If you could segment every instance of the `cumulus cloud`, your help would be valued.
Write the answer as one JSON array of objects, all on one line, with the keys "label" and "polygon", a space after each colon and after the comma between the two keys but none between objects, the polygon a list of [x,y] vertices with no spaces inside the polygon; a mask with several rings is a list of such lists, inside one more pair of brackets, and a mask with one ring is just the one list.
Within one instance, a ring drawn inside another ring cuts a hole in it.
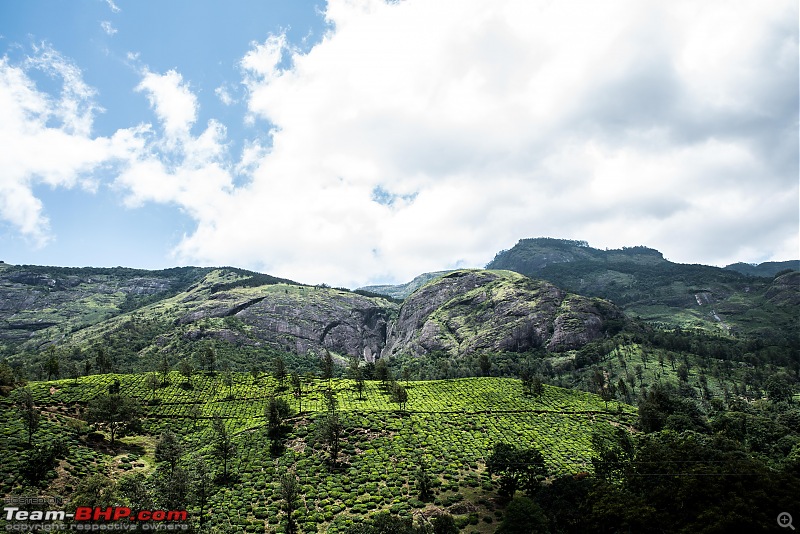
[{"label": "cumulus cloud", "polygon": [[157,132],[149,124],[139,128],[137,139],[143,142],[133,157],[129,158],[115,183],[127,192],[125,204],[130,207],[137,207],[147,202],[174,203],[199,221],[218,218],[219,206],[232,189],[233,176],[225,145],[227,129],[217,121],[211,120],[199,135],[193,135],[191,130],[197,119],[198,106],[196,97],[176,71],[170,70],[162,75],[146,71],[137,90],[145,93],[162,127],[161,133]]},{"label": "cumulus cloud", "polygon": [[[12,112],[2,119],[7,135],[61,135],[80,148],[62,150],[65,163],[40,172],[32,155],[3,186],[22,201],[0,206],[0,214],[31,235],[47,227],[38,201],[30,192],[31,177],[70,187],[93,166],[114,156],[121,162],[116,182],[130,208],[152,201],[177,206],[197,222],[174,251],[181,263],[240,265],[303,281],[355,286],[380,281],[404,281],[421,272],[456,266],[481,266],[522,237],[548,236],[583,239],[600,248],[643,244],[661,249],[671,260],[717,264],[796,257],[798,248],[798,58],[797,5],[787,0],[721,2],[612,0],[608,2],[504,0],[489,3],[478,0],[329,0],[325,13],[330,28],[320,42],[305,51],[294,48],[282,34],[254,44],[240,62],[248,123],[267,132],[246,142],[233,154],[225,126],[214,120],[198,125],[199,101],[192,86],[176,69],[161,73],[144,71],[137,89],[149,101],[158,123],[127,129],[108,139],[90,136],[92,97],[78,84],[57,102],[38,93],[22,71],[3,63],[2,95]],[[225,84],[215,92],[224,103],[231,96]]]},{"label": "cumulus cloud", "polygon": [[[37,247],[44,246],[51,238],[49,222],[41,202],[33,193],[33,188],[37,183],[55,187],[82,187],[91,191],[96,185],[90,173],[100,165],[113,159],[126,158],[135,145],[132,131],[121,130],[111,137],[92,137],[91,128],[94,114],[99,110],[94,101],[94,91],[84,83],[76,66],[49,47],[40,47],[20,65],[13,65],[6,57],[0,58],[0,144],[3,148],[0,154],[0,218],[15,227]],[[39,90],[29,74],[34,70],[61,82],[61,93],[56,98]]]},{"label": "cumulus cloud", "polygon": [[479,266],[521,237],[544,235],[585,239],[596,246],[650,245],[662,249],[671,260],[721,264],[747,257],[755,261],[797,255],[797,119],[797,7],[791,2],[675,2],[643,3],[626,0],[599,3],[573,2],[417,0],[387,3],[377,0],[330,0],[325,13],[332,30],[306,54],[290,48],[280,34],[255,45],[241,62],[251,116],[270,125],[269,147],[250,167],[251,181],[220,196],[213,216],[198,219],[197,232],[185,238],[176,252],[187,261],[249,264],[283,276],[353,285],[375,278],[404,280],[422,271],[458,265]]},{"label": "cumulus cloud", "polygon": [[162,75],[146,72],[141,83],[137,86],[137,90],[145,92],[150,103],[162,125],[167,139],[173,142],[178,139],[187,137],[197,117],[197,99],[184,82],[181,75],[173,69]]}]

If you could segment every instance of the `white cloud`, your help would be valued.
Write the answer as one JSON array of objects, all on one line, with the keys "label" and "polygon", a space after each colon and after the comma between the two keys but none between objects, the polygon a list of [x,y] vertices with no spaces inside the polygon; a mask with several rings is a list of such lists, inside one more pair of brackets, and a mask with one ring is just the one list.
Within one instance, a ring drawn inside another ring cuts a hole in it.
[{"label": "white cloud", "polygon": [[[423,271],[463,265],[480,266],[522,237],[548,236],[585,239],[598,248],[643,244],[661,249],[671,260],[718,264],[796,257],[798,248],[798,68],[797,5],[786,0],[722,2],[612,0],[608,2],[501,0],[489,3],[476,0],[330,0],[325,13],[331,27],[322,40],[306,52],[293,48],[282,34],[254,44],[241,61],[248,121],[269,134],[244,142],[241,154],[232,154],[224,125],[212,120],[199,126],[199,104],[190,84],[174,69],[162,74],[144,71],[137,90],[148,98],[159,126],[141,125],[108,138],[91,138],[92,93],[63,65],[52,71],[73,81],[58,101],[37,92],[23,71],[4,64],[0,97],[7,100],[1,131],[40,147],[45,135],[58,136],[55,162],[40,162],[18,141],[14,157],[1,168],[20,169],[2,177],[3,199],[19,198],[20,202],[0,204],[0,215],[32,236],[46,233],[46,218],[29,185],[34,178],[58,186],[74,187],[99,161],[124,161],[116,181],[129,207],[154,202],[176,205],[198,223],[174,251],[183,263],[236,264],[307,282],[353,286],[385,280],[404,281]],[[215,91],[222,102],[233,98],[225,83]]]},{"label": "white cloud", "polygon": [[106,34],[110,36],[111,36],[115,35],[118,31],[112,24],[111,22],[107,21],[102,21],[101,23],[101,27]]},{"label": "white cloud", "polygon": [[113,0],[106,0],[107,5],[108,5],[112,12],[117,13],[119,13],[121,10],[115,3]]},{"label": "white cloud", "polygon": [[190,134],[190,130],[197,118],[197,99],[184,82],[181,75],[173,69],[161,75],[146,71],[141,82],[137,87],[137,91],[146,92],[149,101],[162,125],[168,141],[173,142],[180,138],[187,138]]},{"label": "white cloud", "polygon": [[[51,187],[82,187],[91,191],[96,185],[89,174],[101,164],[115,158],[125,158],[133,148],[133,138],[129,131],[121,130],[111,137],[92,137],[91,128],[94,114],[99,110],[93,100],[94,91],[83,82],[80,72],[75,66],[49,47],[41,47],[21,65],[14,65],[5,57],[0,59],[0,144],[3,148],[0,154],[0,218],[15,227],[37,247],[44,246],[51,238],[49,222],[41,202],[33,193],[34,184],[45,184]],[[61,92],[56,98],[38,90],[28,72],[35,69],[61,82]]]},{"label": "white cloud", "polygon": [[325,13],[333,29],[306,54],[290,49],[281,35],[255,45],[242,61],[250,115],[271,124],[271,148],[262,155],[247,185],[220,197],[215,217],[197,219],[200,227],[177,248],[184,261],[245,264],[303,280],[358,285],[376,276],[402,281],[422,271],[466,264],[479,266],[519,238],[543,235],[587,239],[596,246],[648,245],[660,248],[674,261],[725,263],[756,251],[765,260],[797,247],[797,45],[796,8],[791,2],[675,2],[643,3],[625,0],[600,3],[568,2],[413,0],[388,4],[380,1],[331,0]]},{"label": "white cloud", "polygon": [[215,89],[215,93],[219,99],[224,105],[229,106],[237,102],[237,100],[232,96],[228,87],[224,86],[220,86]]}]

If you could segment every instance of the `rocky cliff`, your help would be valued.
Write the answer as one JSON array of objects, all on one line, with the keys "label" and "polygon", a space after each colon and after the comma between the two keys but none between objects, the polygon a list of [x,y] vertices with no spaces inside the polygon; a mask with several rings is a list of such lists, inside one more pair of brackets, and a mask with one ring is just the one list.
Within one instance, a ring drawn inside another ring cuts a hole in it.
[{"label": "rocky cliff", "polygon": [[609,324],[622,319],[621,312],[605,301],[572,295],[546,283],[507,271],[457,271],[448,273],[418,289],[402,306],[382,298],[321,286],[307,286],[233,268],[154,271],[30,268],[4,266],[0,276],[0,339],[4,358],[34,358],[39,366],[46,351],[54,350],[64,359],[79,363],[93,358],[101,346],[111,357],[118,372],[150,369],[166,355],[170,361],[191,356],[210,344],[224,351],[233,362],[237,353],[244,353],[266,362],[277,352],[295,354],[298,358],[317,357],[329,350],[340,363],[353,356],[369,361],[402,352],[421,356],[433,351],[443,351],[456,355],[485,350],[518,352],[541,346],[555,352],[575,348],[603,335]]},{"label": "rocky cliff", "polygon": [[396,322],[391,325],[383,355],[388,356],[404,353],[420,355],[435,351],[444,351],[453,355],[466,354],[481,351],[509,351],[518,352],[543,346],[551,351],[562,351],[578,347],[603,335],[610,325],[623,320],[622,312],[606,301],[591,299],[569,294],[546,282],[530,279],[520,274],[507,271],[461,270],[447,274],[416,291],[404,302]]}]

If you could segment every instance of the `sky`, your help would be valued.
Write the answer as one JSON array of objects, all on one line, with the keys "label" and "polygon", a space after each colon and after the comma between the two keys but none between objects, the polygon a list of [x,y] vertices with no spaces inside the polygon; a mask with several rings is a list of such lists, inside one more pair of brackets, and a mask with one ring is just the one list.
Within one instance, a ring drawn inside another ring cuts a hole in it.
[{"label": "sky", "polygon": [[349,287],[406,281],[425,271],[481,266],[522,238],[547,237],[585,240],[596,249],[643,245],[658,249],[671,261],[715,265],[800,258],[798,6],[795,0],[603,0],[398,0],[241,0],[226,2],[203,0],[7,0],[0,3],[0,260],[14,264],[164,268],[183,265],[242,267],[303,282]]}]

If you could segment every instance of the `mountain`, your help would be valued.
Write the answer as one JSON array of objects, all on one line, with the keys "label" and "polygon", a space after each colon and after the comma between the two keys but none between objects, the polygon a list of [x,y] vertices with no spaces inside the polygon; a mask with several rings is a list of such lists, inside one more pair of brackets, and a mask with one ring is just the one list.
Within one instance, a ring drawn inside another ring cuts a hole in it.
[{"label": "mountain", "polygon": [[435,271],[419,275],[409,282],[404,284],[394,285],[376,285],[359,288],[360,290],[388,296],[392,298],[403,300],[419,288],[436,278],[453,271]]},{"label": "mountain", "polygon": [[800,290],[794,277],[778,280],[744,275],[736,270],[700,265],[679,264],[667,261],[659,251],[641,246],[612,250],[601,250],[590,247],[586,242],[545,238],[521,239],[512,249],[499,252],[486,268],[493,269],[508,269],[530,277],[544,279],[568,291],[607,299],[622,307],[628,315],[673,327],[700,328],[714,332],[755,334],[769,336],[797,336],[797,308],[793,305]]},{"label": "mountain", "polygon": [[419,355],[435,352],[446,352],[450,357],[482,352],[521,352],[542,347],[555,352],[576,348],[603,336],[611,328],[619,328],[623,319],[621,311],[611,304],[600,299],[592,299],[570,294],[544,281],[536,280],[508,271],[458,270],[441,276],[416,291],[403,303],[397,320],[389,332],[384,355],[410,354]]},{"label": "mountain", "polygon": [[750,276],[766,277],[771,278],[781,271],[789,270],[800,271],[800,260],[789,260],[791,261],[773,262],[766,262],[759,264],[737,263],[726,266],[725,269],[732,270]]},{"label": "mountain", "polygon": [[53,349],[73,360],[83,359],[81,352],[94,354],[100,347],[113,359],[117,370],[139,370],[152,367],[165,356],[172,360],[208,347],[217,348],[234,363],[243,363],[257,352],[265,362],[277,352],[304,356],[310,351],[319,355],[326,349],[339,354],[372,357],[382,350],[388,322],[399,306],[386,300],[322,286],[304,286],[287,280],[233,268],[206,269],[188,268],[177,271],[138,271],[123,269],[68,269],[4,265],[0,271],[0,336],[3,356],[40,352]]},{"label": "mountain", "polygon": [[454,357],[483,351],[522,352],[539,346],[557,352],[578,347],[605,334],[610,325],[617,325],[624,316],[610,303],[572,295],[545,282],[535,281],[514,272],[473,270],[446,272],[416,290],[402,305],[385,298],[323,286],[311,286],[235,268],[185,268],[162,271],[146,271],[127,269],[75,269],[5,265],[0,266],[0,355],[19,365],[29,365],[28,373],[41,376],[51,355],[68,366],[60,374],[67,374],[87,364],[99,365],[97,355],[101,353],[113,362],[112,368],[119,373],[157,368],[165,358],[171,365],[210,349],[235,368],[268,367],[278,354],[301,371],[319,371],[321,357],[327,350],[340,365],[353,356],[371,362],[380,356],[423,355],[436,350]]}]

